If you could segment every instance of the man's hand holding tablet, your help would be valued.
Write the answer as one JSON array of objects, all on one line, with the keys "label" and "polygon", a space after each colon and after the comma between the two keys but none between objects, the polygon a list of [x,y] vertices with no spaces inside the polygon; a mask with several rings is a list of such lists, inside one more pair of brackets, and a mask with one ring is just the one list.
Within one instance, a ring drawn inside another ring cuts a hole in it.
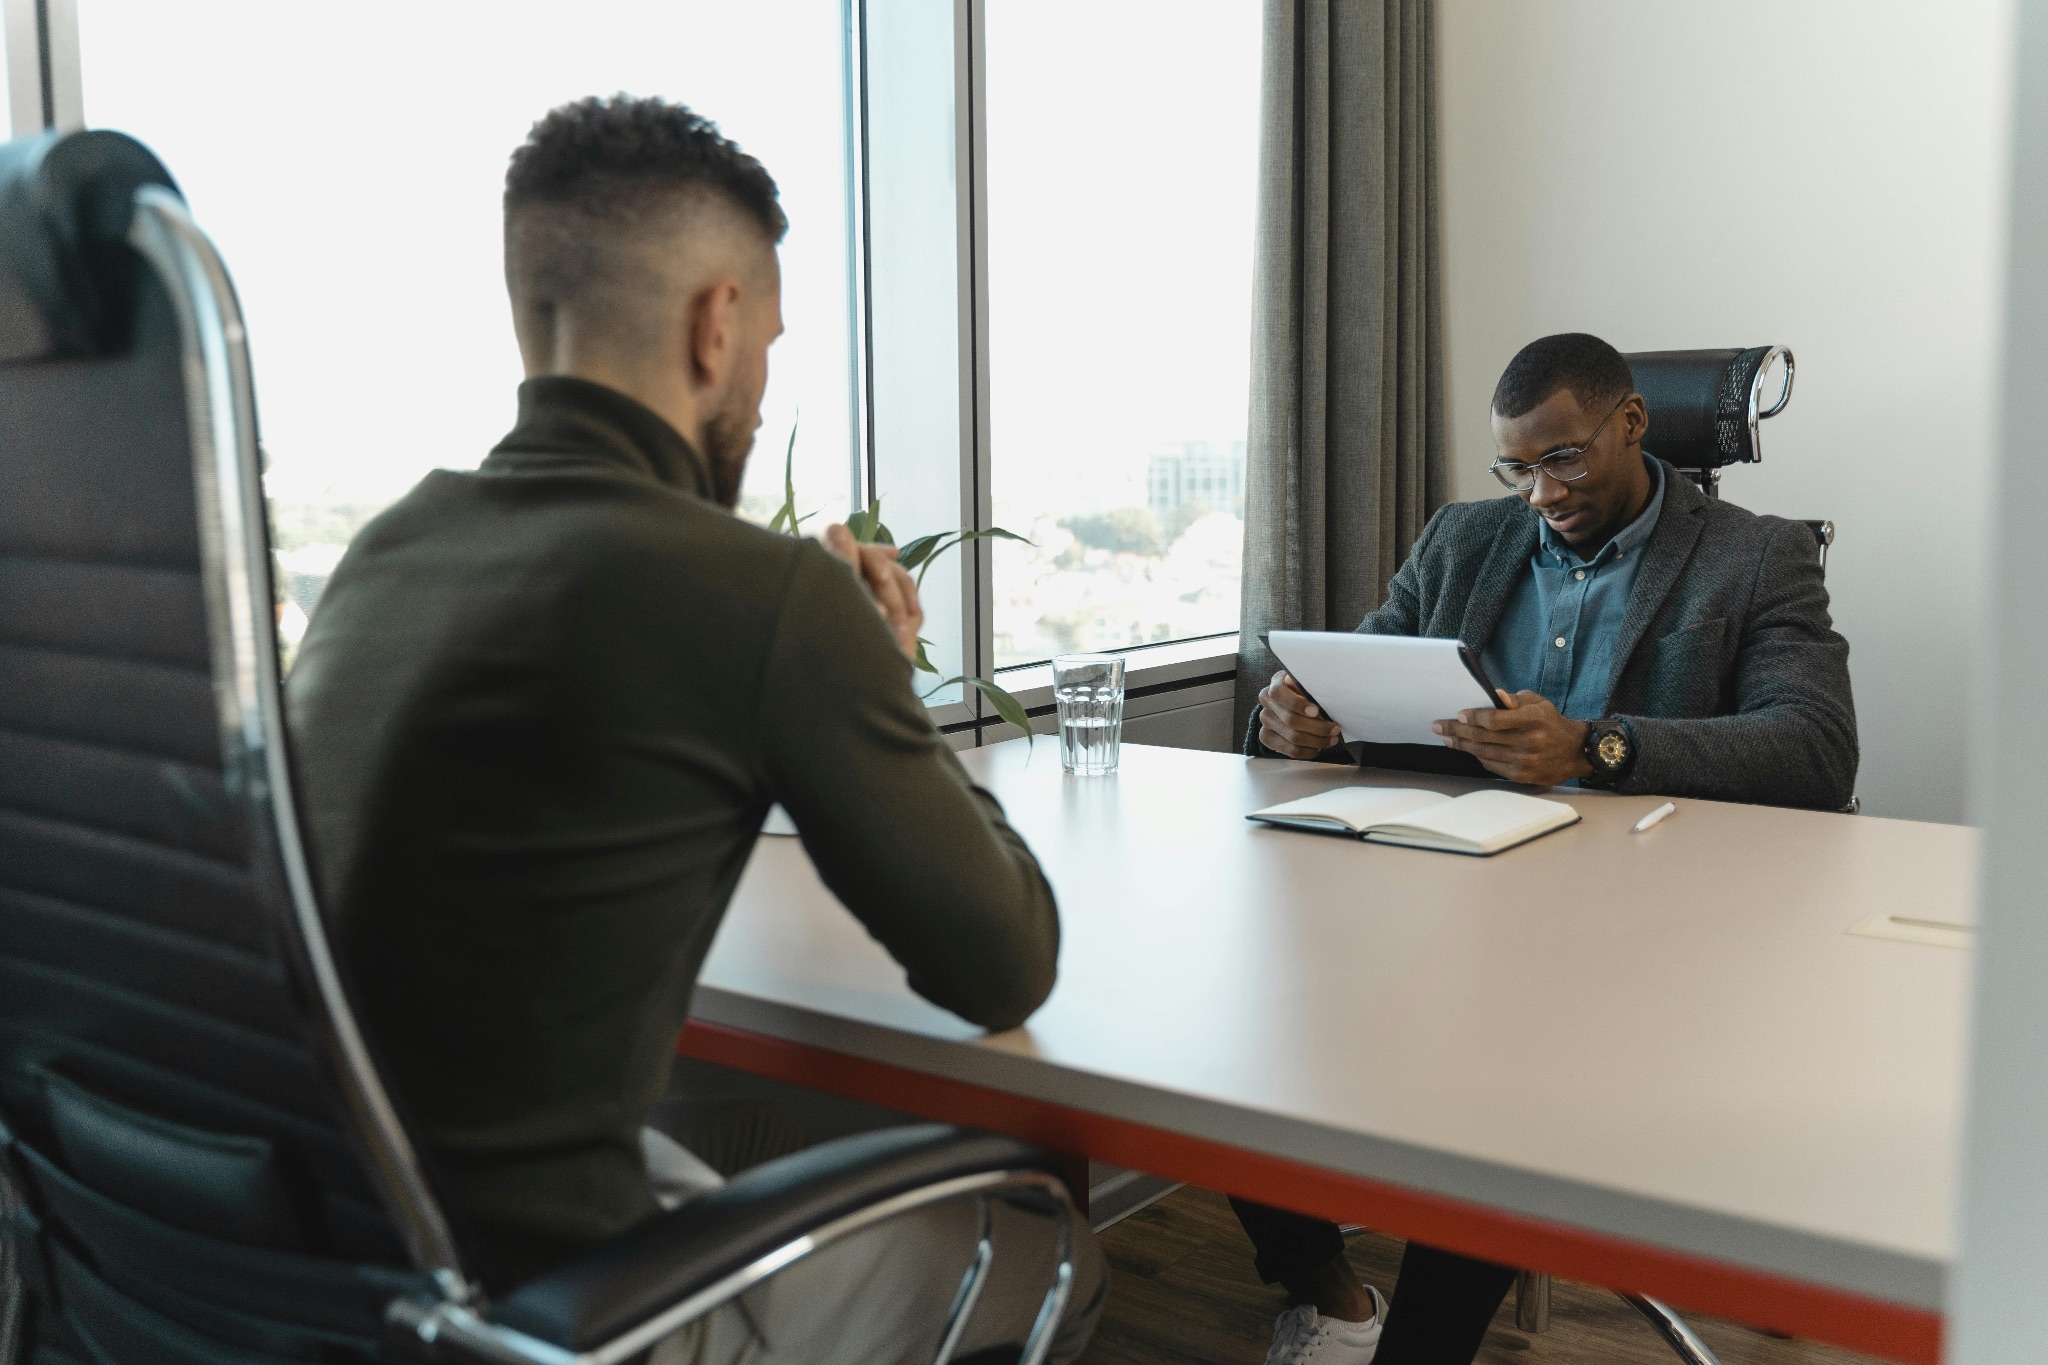
[{"label": "man's hand holding tablet", "polygon": [[1288,758],[1311,759],[1328,748],[1341,742],[1340,728],[1301,689],[1289,673],[1284,670],[1275,673],[1269,685],[1260,693],[1261,715],[1260,744]]},{"label": "man's hand holding tablet", "polygon": [[1456,718],[1437,721],[1434,728],[1447,746],[1472,754],[1490,772],[1511,782],[1549,787],[1594,773],[1583,752],[1587,723],[1563,717],[1549,700],[1528,689],[1511,695],[1501,690],[1502,708],[1461,711]]}]

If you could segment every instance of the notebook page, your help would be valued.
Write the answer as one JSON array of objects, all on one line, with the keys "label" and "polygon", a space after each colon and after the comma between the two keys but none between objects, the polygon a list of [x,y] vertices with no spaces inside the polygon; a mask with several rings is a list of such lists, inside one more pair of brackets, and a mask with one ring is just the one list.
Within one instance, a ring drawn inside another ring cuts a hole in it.
[{"label": "notebook page", "polygon": [[1405,818],[1383,818],[1376,824],[1429,833],[1484,849],[1512,842],[1525,833],[1577,820],[1576,810],[1563,803],[1501,790],[1480,790],[1425,810],[1419,810]]},{"label": "notebook page", "polygon": [[1373,824],[1398,821],[1434,807],[1448,807],[1451,803],[1439,793],[1417,789],[1346,786],[1316,795],[1268,807],[1252,813],[1252,818],[1335,820],[1360,831]]}]

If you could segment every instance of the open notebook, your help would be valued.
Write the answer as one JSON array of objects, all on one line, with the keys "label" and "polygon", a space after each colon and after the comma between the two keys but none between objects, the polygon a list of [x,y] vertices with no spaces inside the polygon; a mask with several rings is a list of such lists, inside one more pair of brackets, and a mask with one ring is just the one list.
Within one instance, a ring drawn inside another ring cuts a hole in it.
[{"label": "open notebook", "polygon": [[1483,789],[1455,798],[1420,789],[1349,786],[1254,811],[1246,818],[1275,825],[1327,833],[1348,834],[1373,841],[1473,855],[1491,855],[1580,820],[1578,812],[1568,804],[1496,789]]}]

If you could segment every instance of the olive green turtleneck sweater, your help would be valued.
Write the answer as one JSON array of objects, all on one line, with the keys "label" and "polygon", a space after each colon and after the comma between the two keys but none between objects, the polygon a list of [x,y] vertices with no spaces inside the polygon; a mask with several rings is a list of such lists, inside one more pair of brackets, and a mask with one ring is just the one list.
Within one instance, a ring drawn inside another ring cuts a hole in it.
[{"label": "olive green turtleneck sweater", "polygon": [[436,471],[362,531],[325,589],[288,685],[292,729],[324,896],[369,1030],[470,1252],[495,1290],[653,1213],[636,1136],[664,1081],[697,974],[771,802],[789,810],[823,879],[934,1002],[992,1029],[1020,1023],[1051,990],[1059,935],[1054,901],[1032,855],[935,732],[910,685],[910,670],[852,572],[815,543],[765,532],[713,504],[698,455],[653,411],[598,384],[552,376],[522,385],[518,426],[474,473]]}]

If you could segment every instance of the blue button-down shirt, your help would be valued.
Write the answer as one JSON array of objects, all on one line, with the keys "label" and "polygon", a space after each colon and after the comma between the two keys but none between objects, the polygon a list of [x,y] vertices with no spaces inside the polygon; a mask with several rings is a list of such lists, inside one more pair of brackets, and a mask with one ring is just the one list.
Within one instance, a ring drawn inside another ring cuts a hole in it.
[{"label": "blue button-down shirt", "polygon": [[1588,561],[1583,561],[1544,524],[1526,576],[1516,588],[1493,635],[1482,651],[1482,662],[1493,684],[1512,693],[1527,689],[1546,697],[1567,717],[1583,720],[1600,719],[1620,661],[1614,652],[1644,548],[1658,522],[1664,491],[1662,464],[1645,457],[1653,482],[1653,493],[1643,512]]}]

